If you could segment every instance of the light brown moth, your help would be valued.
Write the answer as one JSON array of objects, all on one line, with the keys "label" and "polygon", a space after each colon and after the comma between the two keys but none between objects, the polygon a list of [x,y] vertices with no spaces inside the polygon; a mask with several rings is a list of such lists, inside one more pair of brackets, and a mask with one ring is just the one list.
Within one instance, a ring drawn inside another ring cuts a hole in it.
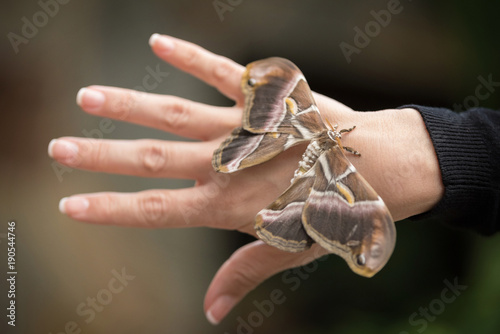
[{"label": "light brown moth", "polygon": [[212,163],[217,172],[230,173],[268,161],[285,150],[300,143],[309,142],[289,187],[271,204],[257,214],[255,221],[256,233],[263,241],[284,251],[297,252],[306,250],[315,242],[330,252],[341,256],[355,273],[368,277],[374,276],[387,262],[395,246],[396,232],[393,220],[383,201],[343,154],[344,150],[359,155],[356,151],[342,145],[340,141],[342,134],[355,128],[337,131],[337,126],[324,123],[302,71],[290,61],[282,58],[270,58],[250,63],[247,67],[242,79],[242,89],[245,95],[245,103],[241,128],[236,128],[214,153]]}]

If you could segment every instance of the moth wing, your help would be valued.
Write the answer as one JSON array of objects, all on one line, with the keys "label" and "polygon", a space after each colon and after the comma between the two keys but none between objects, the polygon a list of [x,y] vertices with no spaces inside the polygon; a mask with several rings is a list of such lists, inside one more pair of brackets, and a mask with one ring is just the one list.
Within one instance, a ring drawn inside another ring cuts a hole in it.
[{"label": "moth wing", "polygon": [[247,67],[242,80],[242,88],[245,95],[245,107],[242,120],[242,128],[235,129],[229,138],[224,141],[214,153],[212,164],[216,171],[225,172],[231,172],[262,163],[269,160],[290,147],[302,142],[310,140],[326,128],[316,105],[311,91],[301,71],[290,61],[282,58],[270,58],[250,63]]},{"label": "moth wing", "polygon": [[263,133],[270,132],[287,133],[299,138],[311,139],[315,133],[322,131],[326,128],[305,78],[299,68],[289,60],[281,58],[269,58],[250,63],[247,67],[242,79],[242,88],[245,95],[245,108],[243,114],[243,128],[254,133]]},{"label": "moth wing", "polygon": [[305,204],[302,219],[304,227],[310,237],[320,244],[323,248],[344,258],[353,271],[363,276],[370,277],[376,273],[386,264],[392,253],[395,245],[396,233],[394,223],[389,211],[382,200],[368,183],[356,170],[343,154],[342,149],[338,146],[334,146],[319,157],[314,167],[316,176],[312,189]]},{"label": "moth wing", "polygon": [[219,147],[214,153],[212,159],[212,165],[217,172],[229,173],[265,162],[271,159],[291,146],[299,142],[304,141],[304,139],[300,139],[284,133],[268,133],[256,134],[240,128],[236,128],[231,134]]},{"label": "moth wing", "polygon": [[270,245],[285,251],[294,252],[300,252],[309,248],[314,241],[307,234],[301,222],[303,209],[304,205],[314,181],[314,171],[310,170],[309,172],[296,179],[292,185],[274,202],[266,208],[260,211],[256,217],[255,227],[257,235],[265,242]]}]

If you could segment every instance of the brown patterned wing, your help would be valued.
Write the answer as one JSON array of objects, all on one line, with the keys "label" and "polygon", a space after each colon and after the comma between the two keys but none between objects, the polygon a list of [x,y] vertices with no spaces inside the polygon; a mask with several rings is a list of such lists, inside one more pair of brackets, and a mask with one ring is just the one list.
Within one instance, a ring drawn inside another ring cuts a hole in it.
[{"label": "brown patterned wing", "polygon": [[289,147],[294,145],[302,140],[297,139],[290,135],[283,133],[269,133],[255,134],[238,127],[232,133],[219,147],[214,153],[212,159],[212,163],[213,167],[217,172],[230,173],[268,161]]},{"label": "brown patterned wing", "polygon": [[291,62],[282,58],[270,58],[254,62],[248,65],[242,80],[242,88],[245,95],[245,106],[242,119],[243,126],[234,130],[230,137],[224,141],[214,153],[212,163],[215,170],[228,173],[268,161],[285,150],[299,143],[308,141],[326,129],[315,103],[311,91],[299,69]]},{"label": "brown patterned wing", "polygon": [[245,95],[245,105],[242,122],[245,130],[255,133],[266,133],[270,132],[287,133],[299,138],[310,139],[317,133],[322,131],[326,128],[322,120],[311,91],[304,76],[297,66],[287,59],[274,57],[253,62],[248,65],[241,82],[242,88]]},{"label": "brown patterned wing", "polygon": [[311,170],[296,180],[277,200],[257,214],[255,222],[255,227],[257,235],[268,244],[276,247],[282,250],[292,252],[300,252],[309,248],[314,241],[307,234],[301,222],[304,205],[315,179],[314,170]]},{"label": "brown patterned wing", "polygon": [[353,271],[363,276],[370,277],[379,271],[386,263],[390,257],[395,246],[396,234],[394,223],[389,211],[382,200],[368,183],[355,169],[344,155],[341,149],[337,144],[325,152],[319,157],[314,167],[316,176],[312,189],[304,206],[302,218],[303,226],[310,237],[320,244],[323,248],[344,258]]}]

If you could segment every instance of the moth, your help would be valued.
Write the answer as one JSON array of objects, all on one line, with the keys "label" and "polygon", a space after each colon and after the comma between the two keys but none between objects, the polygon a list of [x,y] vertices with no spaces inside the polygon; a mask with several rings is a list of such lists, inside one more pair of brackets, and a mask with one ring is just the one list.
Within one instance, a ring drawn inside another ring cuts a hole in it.
[{"label": "moth", "polygon": [[260,239],[268,244],[288,252],[300,252],[310,248],[315,241],[329,252],[343,257],[353,272],[366,277],[371,277],[383,267],[391,256],[395,245],[396,232],[392,216],[383,201],[345,156],[344,151],[359,155],[355,150],[341,145],[342,133],[350,132],[354,128],[339,130],[328,121],[324,122],[304,76],[297,66],[287,59],[279,58],[269,58],[248,64],[241,81],[245,102],[241,127],[235,129],[213,154],[212,164],[215,170],[224,173],[231,173],[268,161],[290,147],[303,143],[309,143],[288,188],[269,206],[258,213],[255,219],[255,230]]}]

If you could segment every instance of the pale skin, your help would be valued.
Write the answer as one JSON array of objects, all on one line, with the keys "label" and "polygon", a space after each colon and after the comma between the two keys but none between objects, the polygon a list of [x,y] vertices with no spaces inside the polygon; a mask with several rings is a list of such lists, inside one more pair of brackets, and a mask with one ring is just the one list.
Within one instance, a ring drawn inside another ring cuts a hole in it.
[{"label": "pale skin", "polygon": [[[139,176],[192,179],[196,181],[195,187],[183,189],[155,189],[133,193],[119,193],[111,192],[73,195],[60,201],[60,210],[73,219],[89,223],[152,228],[173,228],[201,226],[240,231],[254,236],[254,218],[258,212],[276,199],[288,186],[305,147],[299,146],[286,151],[267,163],[228,175],[215,174],[211,165],[212,153],[234,128],[241,125],[243,98],[240,82],[245,67],[227,58],[212,53],[194,44],[168,36],[154,34],[150,40],[150,44],[157,57],[217,88],[223,94],[236,102],[232,107],[211,106],[172,96],[141,93],[119,88],[99,86],[89,86],[79,92],[77,102],[84,111],[94,115],[143,125],[197,140],[193,142],[149,140],[90,140],[85,138],[65,137],[50,141],[49,155],[63,165],[86,170]],[[342,143],[362,153],[360,158],[346,152],[347,157],[384,200],[395,221],[403,219],[429,210],[442,198],[444,190],[437,158],[430,138],[420,114],[414,109],[387,110],[360,113],[328,97],[315,93],[314,97],[323,116],[342,129],[356,125],[356,129],[343,135]],[[205,298],[204,308],[209,321],[215,324],[221,321],[244,296],[267,278],[281,271],[308,263],[326,253],[315,244],[310,250],[300,253],[289,253],[281,251],[257,240],[237,250],[222,266],[212,281]]]}]

